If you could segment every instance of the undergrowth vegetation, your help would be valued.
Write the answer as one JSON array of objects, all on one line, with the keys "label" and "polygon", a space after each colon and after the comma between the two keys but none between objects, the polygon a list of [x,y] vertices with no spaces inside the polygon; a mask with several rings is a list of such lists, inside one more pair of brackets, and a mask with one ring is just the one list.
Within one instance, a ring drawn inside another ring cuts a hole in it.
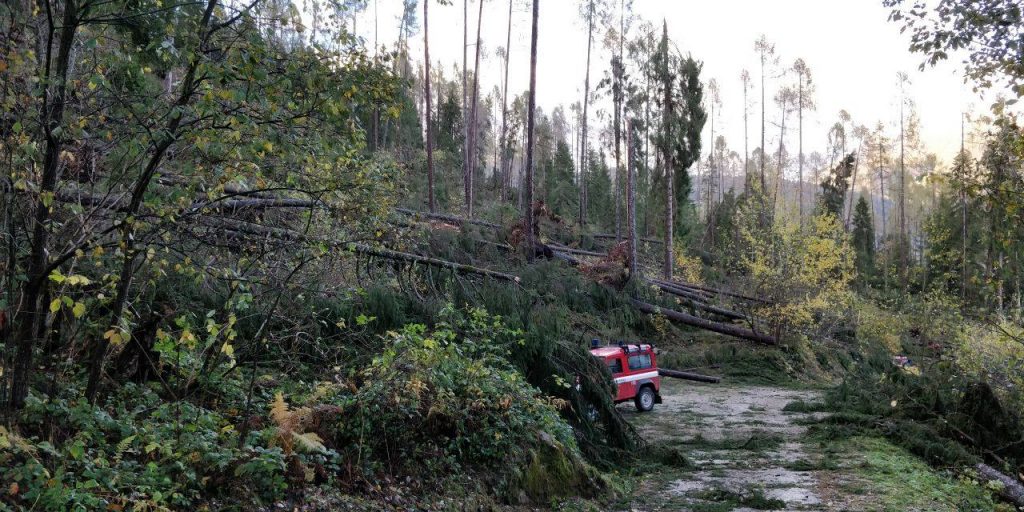
[{"label": "undergrowth vegetation", "polygon": [[[1020,365],[1021,346],[1007,337],[998,328],[962,318],[951,299],[940,293],[930,293],[896,308],[885,308],[864,300],[858,308],[857,337],[861,356],[842,383],[827,392],[825,404],[793,404],[794,410],[802,408],[827,409],[834,414],[815,427],[828,437],[847,437],[866,432],[880,434],[932,464],[942,467],[968,467],[980,462],[988,463],[1010,474],[1017,474],[1024,466],[1024,424],[1021,415],[1020,373],[1012,370]],[[997,362],[992,359],[996,353],[1005,358]]]}]

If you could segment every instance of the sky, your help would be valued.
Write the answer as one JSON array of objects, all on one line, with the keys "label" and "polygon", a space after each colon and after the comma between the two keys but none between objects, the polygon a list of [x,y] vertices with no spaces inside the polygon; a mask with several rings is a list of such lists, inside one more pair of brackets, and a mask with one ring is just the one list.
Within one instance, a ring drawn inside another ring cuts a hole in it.
[{"label": "sky", "polygon": [[[845,108],[856,122],[872,128],[880,121],[888,126],[890,136],[898,133],[899,110],[897,72],[906,72],[911,79],[908,94],[916,103],[923,144],[948,164],[960,145],[960,119],[964,111],[987,111],[989,105],[964,83],[959,57],[919,71],[922,56],[908,52],[908,36],[900,34],[900,26],[887,20],[888,12],[878,0],[634,0],[633,14],[659,26],[664,20],[676,48],[704,62],[703,81],[714,79],[720,84],[722,103],[715,125],[716,134],[725,136],[731,148],[743,153],[743,96],[740,73],[747,68],[757,85],[761,73],[753,42],[763,34],[775,45],[780,67],[790,67],[797,58],[804,59],[811,71],[816,109],[804,115],[804,152],[825,152],[828,130]],[[580,15],[580,0],[541,0],[538,42],[537,102],[547,113],[560,104],[565,107],[581,99],[586,65],[587,28]],[[457,0],[446,6],[430,1],[430,41],[432,62],[441,62],[448,74],[462,61],[463,3]],[[505,44],[508,15],[507,0],[485,0],[482,29],[481,92],[486,95],[502,78],[502,65],[494,50]],[[514,0],[509,86],[513,94],[526,90],[529,82],[530,1]],[[368,41],[391,46],[397,37],[402,0],[370,0],[367,10],[357,18],[357,33]],[[776,147],[778,110],[770,99],[781,79],[768,76],[768,147]],[[594,86],[606,70],[610,54],[595,37],[590,83]],[[759,145],[759,90],[750,93],[750,150]],[[787,123],[786,145],[791,155],[796,153],[795,115]],[[470,44],[475,37],[477,4],[469,0]],[[423,33],[419,30],[410,43],[412,53],[421,57]],[[610,100],[603,98],[590,108],[610,110]],[[705,127],[704,148],[710,148],[710,126]],[[422,0],[417,13],[422,28]],[[468,55],[472,66],[472,47]]]}]

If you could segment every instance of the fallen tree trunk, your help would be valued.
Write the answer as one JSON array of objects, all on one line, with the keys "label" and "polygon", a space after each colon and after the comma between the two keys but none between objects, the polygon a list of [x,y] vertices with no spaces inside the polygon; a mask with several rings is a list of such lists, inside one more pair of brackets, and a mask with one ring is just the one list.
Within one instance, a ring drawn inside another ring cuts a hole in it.
[{"label": "fallen tree trunk", "polygon": [[771,336],[755,332],[751,330],[731,324],[726,324],[712,321],[692,315],[670,309],[663,308],[632,298],[631,303],[639,310],[649,314],[660,314],[671,320],[687,325],[750,341],[768,345],[777,345],[777,339]]},{"label": "fallen tree trunk", "polygon": [[275,228],[242,221],[226,220],[214,224],[207,221],[208,225],[220,229],[229,230],[245,234],[263,236],[292,241],[310,241],[325,242],[334,247],[392,260],[424,264],[452,270],[461,273],[475,274],[508,281],[519,282],[519,277],[514,275],[455,262],[388,249],[370,246],[365,244],[326,240],[312,237],[283,228]]},{"label": "fallen tree trunk", "polygon": [[713,300],[714,296],[705,292],[685,288],[672,283],[656,279],[645,279],[649,284],[667,293],[694,300],[703,301],[708,301]]},{"label": "fallen tree trunk", "polygon": [[715,295],[722,295],[749,301],[763,303],[768,303],[769,301],[756,297],[706,286],[687,283],[683,283],[676,281],[667,281],[659,279],[650,279],[660,284],[665,284],[676,287],[691,290],[695,292],[702,292]]},{"label": "fallen tree trunk", "polygon": [[994,480],[1002,483],[1002,489],[998,492],[1002,497],[1012,502],[1019,507],[1024,507],[1024,486],[1015,479],[983,463],[979,463],[975,467],[979,474],[988,480]]},{"label": "fallen tree trunk", "polygon": [[579,249],[569,247],[558,244],[548,244],[554,251],[577,255],[597,257],[604,257],[608,254],[598,252],[590,251]]},{"label": "fallen tree trunk", "polygon": [[658,371],[659,375],[693,381],[711,383],[719,383],[722,379],[719,377],[704,375],[683,371],[660,368]]},{"label": "fallen tree trunk", "polygon": [[519,277],[514,275],[435,258],[381,248],[373,247],[363,244],[351,244],[348,248],[354,252],[400,261],[423,264],[444,268],[460,273],[470,273],[498,279],[519,282]]},{"label": "fallen tree trunk", "polygon": [[747,316],[741,313],[707,303],[709,299],[701,295],[696,294],[684,289],[680,289],[666,284],[662,282],[655,282],[648,279],[648,282],[658,287],[661,291],[686,299],[688,304],[696,309],[710,313],[733,320],[748,320]]},{"label": "fallen tree trunk", "polygon": [[445,214],[424,212],[417,211],[404,208],[394,208],[395,211],[406,215],[448,222],[455,224],[469,224],[478,225],[495,229],[502,229],[504,226],[490,222],[476,219],[472,219]]},{"label": "fallen tree trunk", "polygon": [[[595,234],[591,236],[596,239],[606,239],[625,240],[625,237],[617,237],[613,234]],[[658,239],[646,237],[643,237],[639,239],[642,242],[659,245],[663,245],[665,243],[663,241]]]}]

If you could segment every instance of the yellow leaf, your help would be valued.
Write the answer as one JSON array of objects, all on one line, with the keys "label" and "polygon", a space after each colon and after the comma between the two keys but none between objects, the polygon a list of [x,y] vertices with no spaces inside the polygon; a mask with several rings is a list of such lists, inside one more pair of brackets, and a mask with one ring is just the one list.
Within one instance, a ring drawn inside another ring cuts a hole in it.
[{"label": "yellow leaf", "polygon": [[221,352],[225,354],[229,357],[233,357],[234,350],[232,345],[228,344],[229,343],[224,343],[221,348]]},{"label": "yellow leaf", "polygon": [[72,285],[87,285],[91,283],[91,280],[84,276],[80,275],[72,275],[67,278],[68,283]]},{"label": "yellow leaf", "polygon": [[58,312],[61,306],[61,302],[60,298],[59,298],[52,300],[49,306],[50,313],[51,312]]},{"label": "yellow leaf", "polygon": [[85,305],[80,301],[75,303],[72,309],[73,314],[75,318],[81,318],[84,314],[86,310]]}]

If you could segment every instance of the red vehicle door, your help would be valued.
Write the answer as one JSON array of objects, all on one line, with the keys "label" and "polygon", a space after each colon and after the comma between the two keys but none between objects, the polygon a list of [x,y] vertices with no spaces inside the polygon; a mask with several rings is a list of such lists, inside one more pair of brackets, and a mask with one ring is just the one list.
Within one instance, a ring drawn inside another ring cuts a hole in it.
[{"label": "red vehicle door", "polygon": [[631,399],[635,394],[635,386],[630,382],[623,382],[625,374],[625,360],[624,356],[621,352],[605,359],[617,388],[617,393],[615,397],[616,402]]}]

